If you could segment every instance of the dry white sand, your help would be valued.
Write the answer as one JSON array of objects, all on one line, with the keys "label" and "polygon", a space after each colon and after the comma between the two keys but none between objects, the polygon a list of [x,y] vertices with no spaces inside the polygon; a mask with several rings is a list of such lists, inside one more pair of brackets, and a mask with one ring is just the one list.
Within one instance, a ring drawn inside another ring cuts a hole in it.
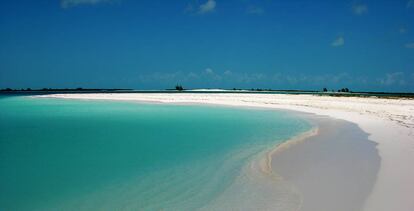
[{"label": "dry white sand", "polygon": [[234,106],[247,106],[264,108],[287,109],[327,116],[348,121],[357,124],[368,136],[369,140],[376,142],[381,161],[377,178],[372,191],[365,202],[364,210],[389,210],[410,211],[414,210],[414,100],[404,99],[390,99],[343,97],[337,97],[306,95],[270,94],[221,94],[179,93],[175,94],[159,93],[144,94],[138,93],[112,94],[64,94],[46,95],[42,97],[50,97],[74,99],[116,100],[186,104],[204,104]]}]

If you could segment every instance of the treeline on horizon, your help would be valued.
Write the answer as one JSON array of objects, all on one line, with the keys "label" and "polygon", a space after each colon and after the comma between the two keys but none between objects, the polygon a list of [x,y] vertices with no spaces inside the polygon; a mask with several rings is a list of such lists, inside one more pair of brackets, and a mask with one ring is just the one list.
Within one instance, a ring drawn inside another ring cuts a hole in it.
[{"label": "treeline on horizon", "polygon": [[[240,91],[263,92],[275,92],[308,93],[312,93],[333,96],[346,96],[359,97],[357,96],[363,97],[369,95],[371,95],[381,97],[396,97],[394,96],[401,97],[414,98],[414,93],[406,92],[379,92],[357,91],[352,91],[348,88],[342,88],[335,91],[334,89],[330,90],[329,91],[326,87],[318,91],[316,90],[306,90],[284,89],[269,89],[256,88],[244,89],[240,88],[226,89],[223,90],[231,90],[240,92]],[[172,89],[166,89],[170,91],[173,90],[180,92],[187,90],[182,85],[178,84]]]},{"label": "treeline on horizon", "polygon": [[[321,91],[309,90],[293,90],[295,89],[284,90],[278,89],[280,90],[272,89],[266,89],[256,88],[252,88],[247,90],[254,91],[283,91],[302,92],[319,92]],[[342,88],[335,91],[336,90],[331,90],[331,92],[347,92],[351,93],[353,92],[348,89],[350,88]],[[330,91],[326,88],[324,88],[323,87],[322,92],[328,92]],[[233,88],[233,90],[243,90],[245,89],[241,89]]]},{"label": "treeline on horizon", "polygon": [[[278,89],[280,90],[272,89],[255,88],[245,89],[238,88],[234,88],[230,90],[239,91],[244,91],[242,90],[251,91],[292,91],[292,92],[294,91],[299,92],[297,91],[310,92],[318,92],[320,91],[310,90],[284,90]],[[182,86],[183,85],[177,84],[174,89],[168,89],[166,90],[171,90],[182,91],[187,90]],[[352,92],[348,89],[350,88],[341,88],[343,89],[338,89],[337,92]],[[324,92],[328,92],[328,90],[327,88],[323,88],[322,91]],[[335,92],[335,90],[332,90],[332,92]]]},{"label": "treeline on horizon", "polygon": [[[290,89],[275,89],[267,88],[269,89],[257,88],[252,88],[248,89],[242,88],[233,88],[231,89],[224,89],[222,90],[235,91],[240,91],[263,92],[292,92],[314,93],[325,94],[334,96],[338,95],[339,96],[343,96],[348,94],[351,96],[356,96],[356,94],[361,94],[384,95],[390,94],[392,95],[412,97],[414,96],[414,93],[410,92],[383,92],[361,91],[352,91],[348,88],[342,88],[337,90],[325,88],[323,88],[320,90],[312,90]],[[45,88],[39,89],[25,88],[18,89],[6,88],[0,89],[0,93],[27,92],[100,92],[125,91],[132,92],[137,91],[137,92],[141,91],[145,92],[145,90],[124,89],[114,88],[105,89],[103,88],[84,88],[81,87],[77,88]],[[172,89],[165,89],[168,91],[175,91],[182,92],[180,91],[192,90],[184,88],[182,85],[178,84]]]}]

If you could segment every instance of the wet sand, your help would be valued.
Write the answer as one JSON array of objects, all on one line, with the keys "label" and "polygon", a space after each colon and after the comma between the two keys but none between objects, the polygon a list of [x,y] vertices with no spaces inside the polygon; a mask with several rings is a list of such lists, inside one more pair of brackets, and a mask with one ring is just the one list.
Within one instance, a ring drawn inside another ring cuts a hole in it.
[{"label": "wet sand", "polygon": [[376,143],[372,141],[368,140],[368,134],[364,132],[356,125],[352,123],[321,116],[311,115],[304,115],[309,119],[315,122],[318,128],[318,134],[307,138],[299,143],[294,143],[290,146],[273,153],[271,166],[274,173],[282,177],[285,181],[290,183],[301,194],[302,204],[299,210],[320,211],[341,211],[362,210],[366,200],[370,194],[375,184],[380,165],[381,159],[376,148]]}]

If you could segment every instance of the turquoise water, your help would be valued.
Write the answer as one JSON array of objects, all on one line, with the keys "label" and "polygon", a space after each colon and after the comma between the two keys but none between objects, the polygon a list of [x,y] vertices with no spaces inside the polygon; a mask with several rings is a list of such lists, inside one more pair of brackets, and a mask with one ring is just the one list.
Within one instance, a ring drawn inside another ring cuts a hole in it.
[{"label": "turquoise water", "polygon": [[105,208],[105,210],[192,210],[206,206],[231,186],[246,165],[260,153],[293,136],[310,129],[309,123],[287,113],[265,110],[240,109],[220,107],[143,104],[130,102],[90,101],[37,98],[19,96],[0,97],[0,210],[97,210]]}]

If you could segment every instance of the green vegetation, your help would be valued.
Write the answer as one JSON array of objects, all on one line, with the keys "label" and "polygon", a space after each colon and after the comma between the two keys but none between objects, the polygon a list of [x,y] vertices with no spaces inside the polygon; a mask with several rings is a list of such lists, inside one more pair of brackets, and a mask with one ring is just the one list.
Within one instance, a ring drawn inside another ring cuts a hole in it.
[{"label": "green vegetation", "polygon": [[176,90],[178,91],[182,91],[185,89],[181,86],[183,85],[178,85],[178,83],[175,87]]},{"label": "green vegetation", "polygon": [[337,91],[339,92],[349,92],[351,91],[347,88],[343,88],[339,90]]}]

